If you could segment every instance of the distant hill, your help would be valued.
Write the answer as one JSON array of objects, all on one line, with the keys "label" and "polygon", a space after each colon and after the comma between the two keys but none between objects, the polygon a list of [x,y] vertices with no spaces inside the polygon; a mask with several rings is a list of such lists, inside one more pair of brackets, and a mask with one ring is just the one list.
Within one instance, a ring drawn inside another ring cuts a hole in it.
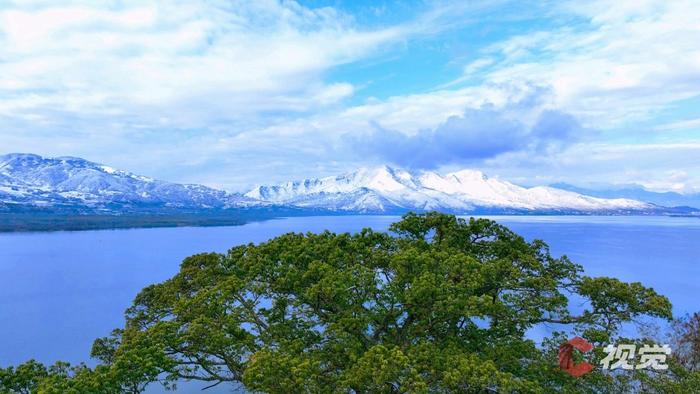
[{"label": "distant hill", "polygon": [[124,171],[79,158],[69,157],[47,158],[32,154],[9,154],[0,157],[0,202],[18,209],[22,207],[52,208],[68,210],[115,213],[137,210],[155,210],[162,209],[181,210],[204,209],[224,209],[246,207],[259,203],[239,194],[222,191],[199,185],[180,184],[158,180]]},{"label": "distant hill", "polygon": [[638,185],[627,185],[616,187],[599,188],[599,189],[577,187],[566,183],[557,183],[550,186],[560,189],[602,198],[625,198],[638,200],[664,206],[684,206],[700,208],[700,193],[690,194],[683,194],[672,192],[655,192],[647,190],[642,186]]},{"label": "distant hill", "polygon": [[[338,176],[285,182],[281,184],[258,186],[244,194],[227,192],[196,184],[181,184],[154,179],[74,157],[47,158],[32,154],[9,154],[0,157],[0,211],[27,214],[38,213],[48,215],[57,212],[75,215],[127,215],[145,213],[180,215],[216,215],[220,212],[244,212],[251,218],[259,212],[266,216],[277,214],[301,215],[334,214],[373,214],[436,210],[462,214],[691,214],[698,210],[687,208],[668,208],[650,199],[617,197],[612,198],[573,190],[569,187],[544,186],[525,188],[506,181],[488,177],[481,172],[467,169],[442,175],[431,171],[412,172],[387,166],[364,168]],[[200,222],[190,218],[183,222]]]},{"label": "distant hill", "polygon": [[648,214],[681,213],[693,210],[667,208],[640,200],[621,198],[601,198],[547,186],[526,188],[501,180],[489,177],[478,171],[468,169],[442,175],[431,171],[412,172],[387,166],[364,168],[338,176],[291,181],[271,186],[258,186],[244,195],[249,198],[288,206],[322,208],[335,211],[377,213],[416,210],[420,211],[437,210],[458,213],[566,214]]}]

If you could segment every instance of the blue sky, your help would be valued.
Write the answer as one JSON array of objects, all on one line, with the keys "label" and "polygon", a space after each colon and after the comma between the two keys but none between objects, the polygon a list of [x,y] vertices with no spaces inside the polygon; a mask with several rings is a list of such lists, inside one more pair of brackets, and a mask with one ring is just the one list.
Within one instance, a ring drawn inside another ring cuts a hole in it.
[{"label": "blue sky", "polygon": [[338,174],[362,166],[384,164],[442,171],[471,167],[525,185],[567,182],[578,185],[639,183],[653,190],[700,192],[700,4],[696,1],[438,1],[184,1],[22,1],[0,2],[0,152],[31,152],[49,156],[74,155],[158,178],[241,190],[256,183]]}]

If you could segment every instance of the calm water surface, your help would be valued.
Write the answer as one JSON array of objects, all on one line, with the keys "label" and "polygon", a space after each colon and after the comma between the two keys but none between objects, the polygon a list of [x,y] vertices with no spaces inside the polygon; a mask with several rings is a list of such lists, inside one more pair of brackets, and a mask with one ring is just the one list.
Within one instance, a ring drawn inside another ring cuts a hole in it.
[{"label": "calm water surface", "polygon": [[[93,340],[122,325],[123,313],[139,290],[147,285],[165,280],[175,274],[182,259],[194,253],[210,251],[223,252],[237,244],[262,241],[287,232],[331,230],[337,232],[353,232],[367,226],[380,231],[399,218],[384,216],[343,216],[339,217],[314,217],[282,219],[231,227],[142,229],[71,232],[0,234],[0,367],[18,363],[32,358],[48,363],[58,360],[77,362],[86,360]],[[670,297],[676,314],[700,310],[700,220],[691,218],[640,217],[513,217],[492,217],[529,239],[540,238],[548,242],[554,255],[565,254],[585,268],[587,274],[595,276],[606,275],[629,281],[639,281]]]}]

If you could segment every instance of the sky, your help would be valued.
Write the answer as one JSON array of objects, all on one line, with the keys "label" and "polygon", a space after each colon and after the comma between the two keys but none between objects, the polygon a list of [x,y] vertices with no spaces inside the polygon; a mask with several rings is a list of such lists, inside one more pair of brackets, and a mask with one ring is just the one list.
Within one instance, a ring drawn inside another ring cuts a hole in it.
[{"label": "sky", "polygon": [[470,168],[527,186],[562,182],[591,187],[637,184],[656,191],[700,192],[700,0],[534,1],[343,1],[339,0],[279,1],[61,1],[0,1],[0,153],[29,152],[49,156],[75,156],[161,179],[242,191],[253,185],[340,174],[361,167],[387,164],[415,171],[430,170],[441,172]]}]

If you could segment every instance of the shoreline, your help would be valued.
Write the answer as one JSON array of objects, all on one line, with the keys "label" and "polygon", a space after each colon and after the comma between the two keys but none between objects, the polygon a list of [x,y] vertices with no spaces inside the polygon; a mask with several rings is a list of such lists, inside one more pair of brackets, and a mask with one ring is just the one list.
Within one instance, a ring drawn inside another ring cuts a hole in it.
[{"label": "shoreline", "polygon": [[[0,213],[0,234],[28,233],[69,232],[140,229],[165,228],[230,227],[271,220],[298,217],[337,217],[360,216],[373,217],[384,216],[399,217],[404,213],[382,213],[308,212],[292,214],[287,213],[259,212],[245,211],[241,212],[193,213],[130,213],[122,215],[78,214],[62,214]],[[608,222],[615,222],[614,218],[675,219],[700,219],[700,217],[692,215],[653,215],[597,214],[544,214],[540,213],[526,214],[492,214],[474,213],[456,215],[467,219],[468,217],[485,218],[494,220],[505,219],[509,221],[526,222],[550,221],[557,222],[566,217],[576,222],[588,222],[587,217],[593,222],[604,219]]]}]

